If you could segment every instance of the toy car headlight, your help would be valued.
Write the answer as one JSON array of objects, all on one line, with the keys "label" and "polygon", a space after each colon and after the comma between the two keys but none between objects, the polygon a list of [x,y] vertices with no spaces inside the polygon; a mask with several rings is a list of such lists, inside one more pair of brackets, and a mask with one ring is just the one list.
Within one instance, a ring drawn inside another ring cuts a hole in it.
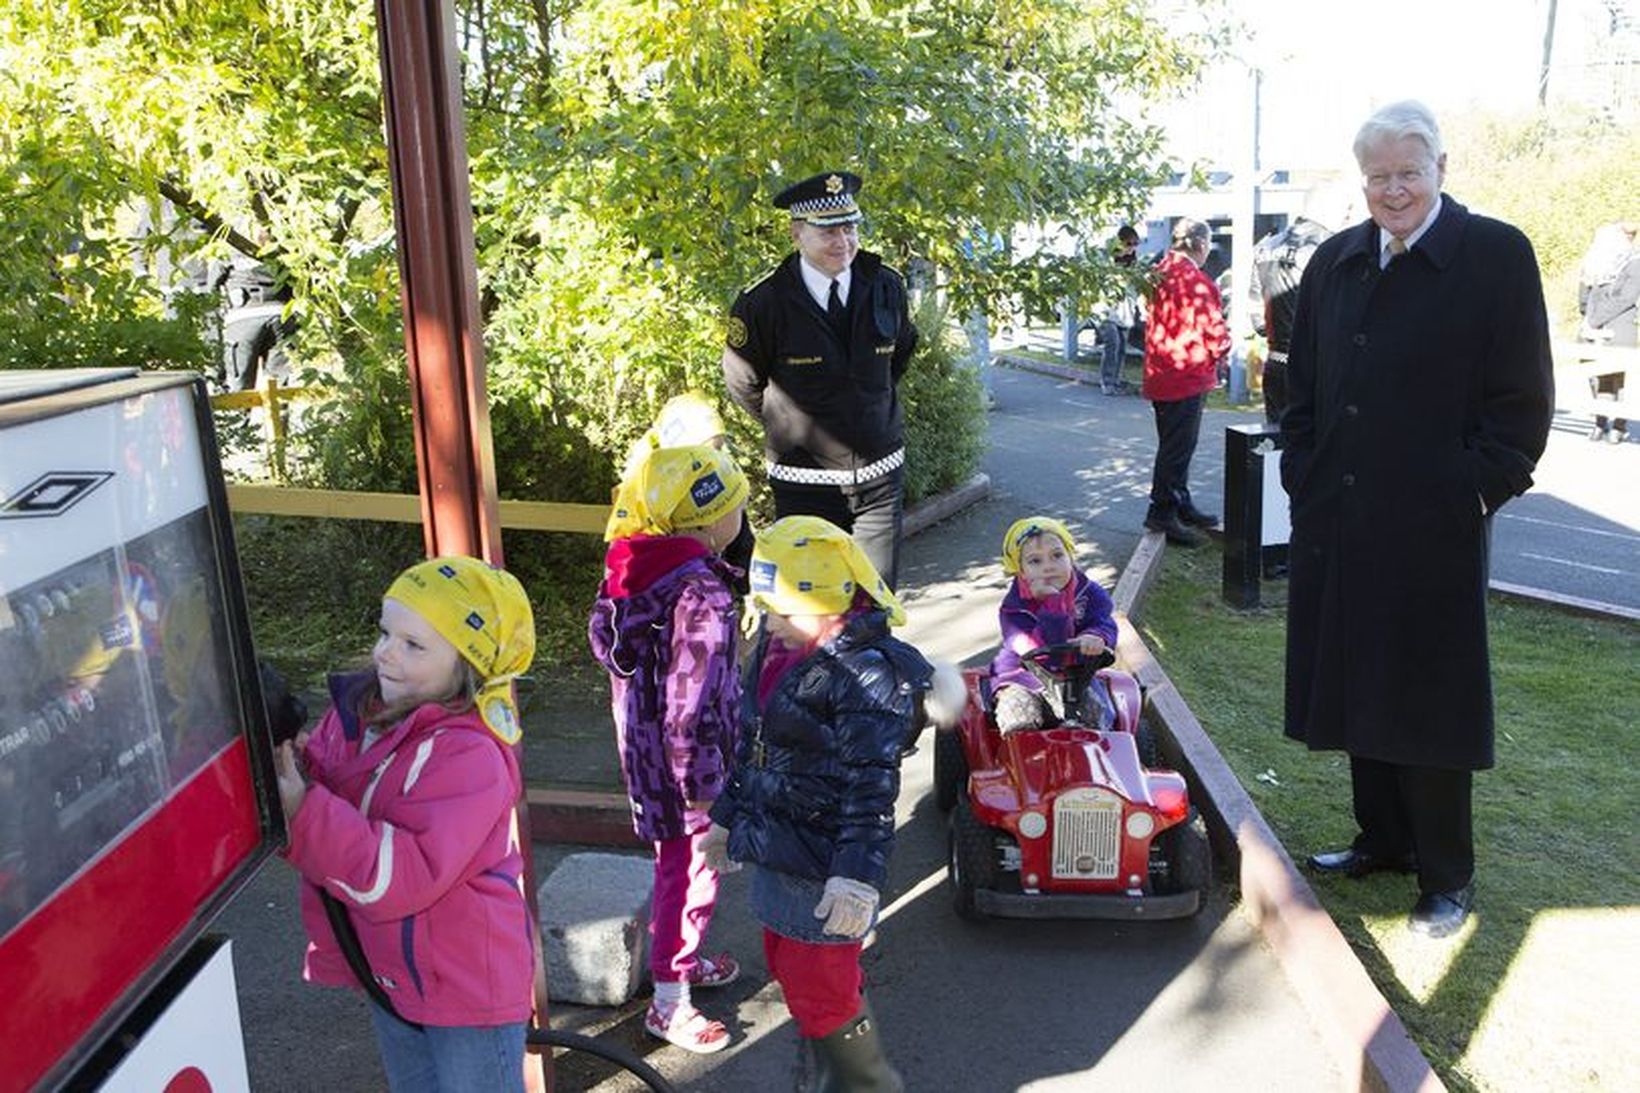
[{"label": "toy car headlight", "polygon": [[1135,839],[1144,839],[1149,837],[1155,829],[1155,819],[1146,811],[1133,811],[1127,816],[1125,824],[1128,836]]},{"label": "toy car headlight", "polygon": [[1027,838],[1039,838],[1045,834],[1047,829],[1047,820],[1042,813],[1035,811],[1026,811],[1020,815],[1017,826],[1020,834]]}]

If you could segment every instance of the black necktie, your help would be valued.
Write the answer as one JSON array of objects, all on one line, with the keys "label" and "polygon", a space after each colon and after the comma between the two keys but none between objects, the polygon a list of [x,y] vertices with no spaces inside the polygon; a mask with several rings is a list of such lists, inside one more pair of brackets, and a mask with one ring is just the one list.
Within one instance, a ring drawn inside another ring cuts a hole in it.
[{"label": "black necktie", "polygon": [[834,330],[841,336],[846,334],[846,313],[844,305],[840,297],[838,283],[835,279],[830,282],[827,303],[827,317]]}]

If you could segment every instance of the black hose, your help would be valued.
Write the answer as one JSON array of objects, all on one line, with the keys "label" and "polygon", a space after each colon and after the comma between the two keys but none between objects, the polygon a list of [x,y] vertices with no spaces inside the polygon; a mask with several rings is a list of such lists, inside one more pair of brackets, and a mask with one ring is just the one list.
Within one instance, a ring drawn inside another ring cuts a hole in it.
[{"label": "black hose", "polygon": [[526,1040],[529,1045],[560,1048],[584,1052],[611,1062],[639,1078],[655,1093],[675,1093],[674,1087],[658,1072],[638,1058],[621,1048],[584,1034],[547,1028],[535,1028],[528,1031]]},{"label": "black hose", "polygon": [[[676,1093],[675,1089],[653,1068],[623,1049],[583,1034],[547,1028],[527,1029],[526,1043],[540,1047],[554,1047],[583,1052],[611,1062],[642,1080],[655,1093]],[[319,895],[339,948],[361,986],[376,1005],[399,1020],[418,1028],[422,1027],[401,1017],[372,973],[359,941],[357,931],[344,904],[320,887]]]}]

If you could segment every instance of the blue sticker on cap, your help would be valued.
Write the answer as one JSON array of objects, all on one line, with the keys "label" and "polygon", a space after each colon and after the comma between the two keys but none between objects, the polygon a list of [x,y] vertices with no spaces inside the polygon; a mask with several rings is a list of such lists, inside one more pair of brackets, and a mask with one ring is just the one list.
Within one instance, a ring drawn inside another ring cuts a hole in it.
[{"label": "blue sticker on cap", "polygon": [[753,591],[762,592],[772,592],[775,587],[775,577],[777,568],[774,562],[754,559],[751,564],[749,574],[750,587]]},{"label": "blue sticker on cap", "polygon": [[707,508],[709,504],[725,491],[725,486],[717,472],[713,471],[694,482],[690,491],[692,500],[696,507],[702,509]]}]

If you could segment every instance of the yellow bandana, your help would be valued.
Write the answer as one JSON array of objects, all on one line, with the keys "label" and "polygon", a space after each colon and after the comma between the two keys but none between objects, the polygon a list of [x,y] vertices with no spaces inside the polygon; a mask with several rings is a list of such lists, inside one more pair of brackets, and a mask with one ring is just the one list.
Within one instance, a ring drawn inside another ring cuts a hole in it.
[{"label": "yellow bandana", "polygon": [[1024,543],[1035,535],[1048,534],[1056,536],[1062,541],[1068,555],[1074,560],[1076,547],[1070,532],[1061,521],[1042,516],[1029,516],[1016,521],[1009,527],[1003,538],[1002,557],[1004,573],[1011,575],[1018,574],[1020,569],[1020,557]]},{"label": "yellow bandana", "polygon": [[622,473],[623,479],[632,478],[650,452],[657,449],[698,445],[714,446],[726,431],[722,418],[711,402],[701,392],[690,390],[674,397],[664,404],[650,429],[632,445],[628,452]]},{"label": "yellow bandana", "polygon": [[515,744],[521,736],[521,720],[511,694],[511,682],[530,665],[536,648],[532,607],[517,577],[472,557],[452,556],[427,560],[408,569],[395,580],[385,594],[419,614],[471,664],[483,682],[473,700],[486,725],[503,743]]},{"label": "yellow bandana", "polygon": [[605,533],[606,541],[635,534],[668,535],[678,530],[709,527],[747,499],[749,488],[745,476],[725,452],[706,446],[655,449],[644,459],[636,474],[617,487],[613,510]]},{"label": "yellow bandana", "polygon": [[782,615],[830,615],[846,613],[860,589],[887,611],[892,626],[905,623],[905,609],[852,538],[831,522],[815,516],[789,516],[758,533],[750,567],[751,600],[762,610]]}]

